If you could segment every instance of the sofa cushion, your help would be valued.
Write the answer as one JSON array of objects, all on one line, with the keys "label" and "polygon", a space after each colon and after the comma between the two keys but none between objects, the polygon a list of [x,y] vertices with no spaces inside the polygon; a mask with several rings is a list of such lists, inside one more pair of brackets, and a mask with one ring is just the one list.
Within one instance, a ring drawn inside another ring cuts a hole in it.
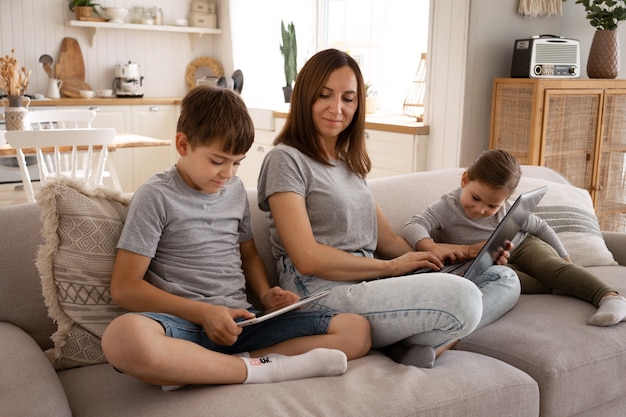
[{"label": "sofa cushion", "polygon": [[617,265],[611,253],[608,249],[603,239],[590,195],[586,190],[567,184],[558,183],[541,179],[523,177],[516,191],[516,195],[544,185],[548,185],[548,191],[535,210],[535,214],[544,219],[555,231],[567,250],[573,262],[582,266]]},{"label": "sofa cushion", "polygon": [[[457,349],[483,354],[503,361],[527,373],[539,384],[541,417],[552,417],[588,415],[607,416],[624,416],[624,409],[614,409],[609,413],[587,414],[585,410],[599,409],[605,404],[618,401],[626,390],[626,380],[621,375],[626,359],[626,322],[608,327],[587,326],[586,321],[597,310],[591,304],[569,296],[541,294],[523,295],[515,307],[500,319],[468,336],[457,345]],[[590,268],[592,272],[604,279],[622,293],[626,293],[626,266],[599,266]]]},{"label": "sofa cushion", "polygon": [[46,416],[71,417],[72,415],[65,393],[56,373],[35,341],[23,330],[9,323],[0,322],[0,367],[1,371],[0,386],[0,403],[2,408],[1,415],[26,417],[33,416]]},{"label": "sofa cushion", "polygon": [[163,393],[160,388],[114,371],[110,365],[99,365],[70,369],[59,372],[59,377],[67,393],[73,413],[78,416],[105,417],[120,415],[138,417],[183,416],[187,417],[214,416],[226,417],[253,416],[291,417],[302,416],[344,417],[349,416],[399,416],[441,417],[464,416],[537,417],[539,407],[538,385],[526,374],[504,363],[485,356],[467,352],[449,351],[442,354],[433,369],[423,369],[398,364],[373,350],[368,356],[348,362],[348,372],[341,376],[303,379],[269,384],[227,385],[219,386],[192,386],[175,392]]},{"label": "sofa cushion", "polygon": [[107,362],[100,347],[100,337],[111,320],[124,311],[113,303],[110,296],[110,281],[117,243],[126,217],[128,198],[114,191],[100,189],[91,191],[68,179],[59,179],[43,186],[37,200],[41,208],[44,243],[38,251],[36,263],[41,278],[45,301],[49,316],[59,325],[52,337],[55,346],[46,352],[56,369]]}]

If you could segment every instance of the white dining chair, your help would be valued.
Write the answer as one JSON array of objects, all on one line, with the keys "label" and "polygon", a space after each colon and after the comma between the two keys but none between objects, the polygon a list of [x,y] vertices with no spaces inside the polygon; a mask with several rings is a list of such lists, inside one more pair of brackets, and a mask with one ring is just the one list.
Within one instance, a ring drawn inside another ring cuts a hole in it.
[{"label": "white dining chair", "polygon": [[16,155],[25,192],[29,201],[36,202],[34,191],[24,154],[35,153],[39,169],[40,180],[42,184],[53,178],[66,177],[77,179],[83,182],[87,187],[91,188],[101,185],[105,174],[110,175],[116,188],[122,189],[114,172],[105,172],[108,155],[108,147],[115,138],[116,131],[112,128],[91,128],[91,123],[95,117],[95,112],[90,110],[42,110],[30,112],[28,120],[33,130],[8,131],[5,136],[8,143],[16,149]]}]

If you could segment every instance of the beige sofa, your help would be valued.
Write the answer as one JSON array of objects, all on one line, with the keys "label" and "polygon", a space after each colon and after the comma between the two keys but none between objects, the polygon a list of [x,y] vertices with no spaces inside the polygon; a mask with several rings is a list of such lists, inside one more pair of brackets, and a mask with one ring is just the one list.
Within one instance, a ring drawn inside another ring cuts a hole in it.
[{"label": "beige sofa", "polygon": [[[507,417],[624,416],[626,403],[626,323],[607,328],[588,327],[585,322],[594,309],[591,305],[575,299],[558,295],[523,295],[514,309],[497,322],[469,336],[454,349],[441,355],[433,369],[420,369],[397,364],[375,350],[363,358],[351,362],[344,376],[245,386],[197,386],[170,393],[118,373],[107,363],[55,371],[42,351],[52,347],[50,337],[57,327],[48,317],[37,269],[34,263],[38,246],[42,243],[40,213],[36,204],[0,208],[0,219],[2,268],[0,274],[0,415],[7,416],[221,416],[446,416]],[[458,184],[461,170],[452,169],[371,180],[371,188],[394,228],[399,229],[410,215]],[[620,265],[593,266],[593,270],[626,294],[626,233],[604,233],[604,241],[596,233],[575,233],[563,232],[570,250],[608,264],[612,261],[604,242]],[[546,182],[550,185],[545,204],[562,208],[573,198],[575,206],[585,199],[556,173],[545,168],[525,167],[521,190]],[[275,276],[264,215],[256,208],[256,191],[249,190],[256,241],[271,274]]]}]

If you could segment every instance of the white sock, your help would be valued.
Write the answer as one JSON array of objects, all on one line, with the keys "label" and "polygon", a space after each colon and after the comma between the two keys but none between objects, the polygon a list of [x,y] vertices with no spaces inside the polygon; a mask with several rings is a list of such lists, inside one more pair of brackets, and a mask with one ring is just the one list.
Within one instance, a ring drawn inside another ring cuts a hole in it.
[{"label": "white sock", "polygon": [[347,357],[342,351],[333,349],[318,348],[299,355],[289,356],[274,354],[270,354],[261,358],[242,358],[247,367],[248,375],[244,383],[263,383],[276,382],[315,377],[330,376],[337,376],[343,374],[347,369]]},{"label": "white sock", "polygon": [[[162,390],[165,392],[177,391],[189,385],[190,384],[185,384],[181,385],[165,385],[161,386]],[[250,356],[249,352],[241,352],[234,354],[231,356],[235,356],[243,358],[250,358]]]},{"label": "white sock", "polygon": [[626,298],[619,296],[607,296],[602,298],[598,310],[588,321],[588,325],[601,326],[609,326],[614,325],[626,319]]}]

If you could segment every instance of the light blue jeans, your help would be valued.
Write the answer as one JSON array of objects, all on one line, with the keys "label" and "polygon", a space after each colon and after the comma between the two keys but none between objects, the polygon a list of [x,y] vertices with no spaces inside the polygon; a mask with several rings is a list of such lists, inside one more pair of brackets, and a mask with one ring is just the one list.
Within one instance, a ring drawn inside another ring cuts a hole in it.
[{"label": "light blue jeans", "polygon": [[[473,281],[451,274],[437,273],[426,273],[359,282],[333,281],[299,273],[288,257],[284,256],[277,263],[281,287],[304,296],[329,288],[333,289],[329,295],[303,308],[360,314],[369,320],[372,333],[372,347],[379,348],[401,341],[410,345],[430,346],[435,348],[466,336],[476,329],[483,327],[495,321],[511,309],[519,299],[520,287],[518,276],[510,269],[502,266],[493,266]],[[372,256],[369,254],[354,254],[358,256]]]}]

